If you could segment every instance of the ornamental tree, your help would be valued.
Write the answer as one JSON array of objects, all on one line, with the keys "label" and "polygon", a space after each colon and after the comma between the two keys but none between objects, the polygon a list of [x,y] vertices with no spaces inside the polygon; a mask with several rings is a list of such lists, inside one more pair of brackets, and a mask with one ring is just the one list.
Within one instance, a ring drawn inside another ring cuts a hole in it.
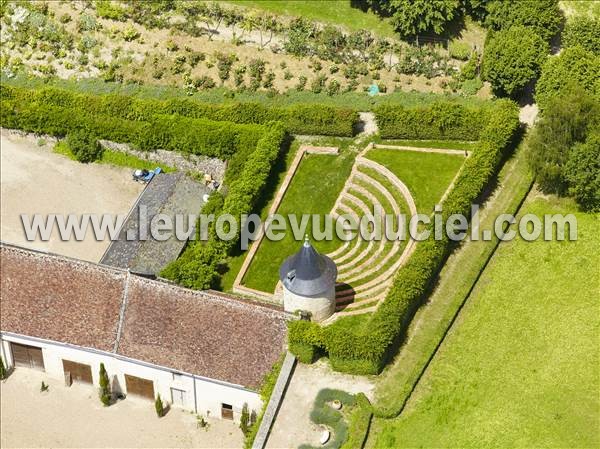
[{"label": "ornamental tree", "polygon": [[522,92],[527,85],[538,77],[541,71],[541,67],[547,58],[548,46],[544,40],[531,29],[523,26],[515,26],[505,30],[492,33],[486,44],[484,51],[482,77],[490,82],[496,94],[513,97]]},{"label": "ornamental tree", "polygon": [[422,33],[431,33],[440,34],[444,32],[447,24],[460,14],[460,4],[459,0],[439,0],[435,1],[427,0],[391,0],[387,7],[387,11],[392,14],[392,23],[399,34],[403,37],[412,36]]},{"label": "ornamental tree", "polygon": [[564,170],[565,180],[569,183],[568,193],[581,205],[584,210],[592,211],[596,212],[600,211],[600,130],[589,135],[585,143],[576,144],[571,150],[566,164]]}]

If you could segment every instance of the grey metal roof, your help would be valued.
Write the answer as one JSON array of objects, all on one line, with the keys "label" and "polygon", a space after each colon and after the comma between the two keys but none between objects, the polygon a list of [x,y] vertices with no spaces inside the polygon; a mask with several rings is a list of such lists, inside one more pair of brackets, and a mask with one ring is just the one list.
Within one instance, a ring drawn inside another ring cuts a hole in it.
[{"label": "grey metal roof", "polygon": [[287,258],[282,265],[279,272],[281,281],[286,289],[296,294],[304,296],[314,296],[322,293],[328,290],[335,284],[337,276],[337,268],[335,264],[329,257],[320,254],[314,249],[310,243],[306,240],[298,253]]}]

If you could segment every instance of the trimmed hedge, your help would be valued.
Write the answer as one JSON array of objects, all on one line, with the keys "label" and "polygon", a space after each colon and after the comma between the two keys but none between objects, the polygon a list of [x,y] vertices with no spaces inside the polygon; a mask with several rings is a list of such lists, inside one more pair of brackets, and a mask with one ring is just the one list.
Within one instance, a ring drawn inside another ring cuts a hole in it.
[{"label": "trimmed hedge", "polygon": [[1,126],[25,131],[62,137],[76,130],[82,130],[99,138],[132,145],[143,150],[163,149],[227,159],[233,157],[238,151],[253,149],[266,128],[262,125],[249,125],[190,118],[177,115],[144,115],[128,114],[124,118],[112,112],[110,108],[88,108],[76,103],[64,102],[57,104],[45,101],[44,95],[4,96],[6,91],[3,87]]},{"label": "trimmed hedge", "polygon": [[29,103],[36,102],[46,105],[74,108],[83,110],[90,114],[103,115],[137,121],[148,121],[156,115],[176,115],[199,119],[204,119],[242,124],[265,124],[272,121],[282,121],[289,133],[298,134],[352,136],[359,114],[351,109],[315,104],[308,105],[298,104],[285,107],[270,107],[256,103],[208,104],[189,99],[173,99],[167,100],[143,99],[125,95],[97,95],[78,93],[68,90],[51,87],[39,89],[28,89],[2,85],[1,90],[2,97],[15,100],[18,104],[22,101]]},{"label": "trimmed hedge", "polygon": [[[230,183],[228,193],[224,200],[220,215],[231,214],[237,221],[241,215],[250,213],[260,196],[268,178],[271,170],[286,140],[286,131],[280,122],[267,123],[267,130],[259,140],[255,149],[248,157],[239,176]],[[219,277],[217,268],[238,244],[240,235],[238,231],[233,239],[226,241],[220,239],[216,236],[213,225],[209,232],[209,239],[205,242],[196,242],[188,246],[180,258],[170,263],[160,275],[189,288],[202,289],[214,287]]]},{"label": "trimmed hedge", "polygon": [[355,407],[350,414],[348,421],[348,437],[344,444],[340,447],[343,449],[362,449],[365,444],[373,414],[373,410],[370,402],[364,393],[358,393],[355,397]]},{"label": "trimmed hedge", "polygon": [[[378,374],[387,362],[390,350],[404,333],[416,309],[420,305],[451,248],[451,242],[446,238],[438,241],[431,239],[418,243],[412,256],[396,273],[391,289],[377,310],[369,318],[366,324],[357,328],[344,326],[342,319],[329,326],[323,328],[314,322],[296,321],[289,323],[288,341],[292,352],[301,349],[301,356],[306,359],[308,354],[327,353],[333,368],[339,371],[361,374]],[[519,126],[517,105],[509,100],[498,100],[488,115],[488,119],[480,133],[480,144],[477,150],[467,159],[452,189],[442,205],[444,219],[455,213],[468,215],[471,204],[477,200],[496,172],[502,158],[510,146]]]},{"label": "trimmed hedge", "polygon": [[390,104],[382,104],[374,110],[381,137],[385,139],[425,139],[478,140],[484,124],[487,120],[487,108],[478,108],[468,107],[460,104],[447,101],[440,101],[430,105],[411,108]]}]

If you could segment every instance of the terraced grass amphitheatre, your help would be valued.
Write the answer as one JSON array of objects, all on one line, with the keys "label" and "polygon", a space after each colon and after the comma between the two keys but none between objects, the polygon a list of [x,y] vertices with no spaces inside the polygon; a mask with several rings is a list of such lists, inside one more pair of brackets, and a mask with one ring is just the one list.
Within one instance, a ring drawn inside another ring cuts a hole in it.
[{"label": "terraced grass amphitheatre", "polygon": [[[470,151],[465,150],[368,143],[358,154],[351,149],[336,150],[330,147],[300,147],[268,213],[288,214],[319,213],[330,215],[334,219],[341,216],[357,224],[362,216],[373,216],[375,210],[385,223],[386,215],[395,217],[387,223],[397,230],[404,226],[397,217],[402,214],[408,218],[419,213],[432,214],[434,205],[444,197]],[[312,242],[317,250],[331,258],[336,264],[338,272],[336,287],[335,314],[326,321],[331,322],[342,316],[368,313],[374,311],[387,294],[395,273],[410,257],[417,243],[411,239],[364,239],[358,232],[356,237],[348,240],[318,241]],[[234,283],[235,292],[277,302],[282,301],[282,288],[277,276],[277,269],[285,258],[297,252],[301,245],[288,232],[282,241],[272,241],[261,235],[251,247]],[[325,181],[331,185],[329,198],[320,194],[317,186]]]}]

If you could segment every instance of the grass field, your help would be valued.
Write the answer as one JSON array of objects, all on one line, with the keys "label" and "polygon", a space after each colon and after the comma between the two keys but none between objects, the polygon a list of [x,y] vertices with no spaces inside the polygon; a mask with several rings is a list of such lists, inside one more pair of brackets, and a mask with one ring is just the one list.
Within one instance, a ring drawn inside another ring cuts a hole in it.
[{"label": "grass field", "polygon": [[456,322],[417,387],[401,417],[397,420],[380,422],[372,431],[376,447],[598,447],[600,443],[599,365],[600,361],[600,318],[598,302],[600,254],[598,217],[575,212],[575,204],[553,198],[538,197],[529,199],[520,213],[576,213],[578,221],[578,242],[516,241],[501,243]]},{"label": "grass field", "polygon": [[444,154],[382,149],[375,149],[368,152],[366,157],[383,165],[391,171],[407,186],[415,200],[418,212],[427,214],[433,212],[434,207],[440,200],[463,163],[465,158],[461,156]]},{"label": "grass field", "polygon": [[[314,214],[325,215],[329,213],[348,177],[356,154],[345,147],[338,156],[326,155],[305,155],[299,166],[293,179],[281,203],[277,212],[282,215],[293,214]],[[284,259],[298,251],[302,243],[295,240],[292,232],[286,232],[284,240],[272,241],[265,238],[262,242],[243,281],[245,286],[267,292],[272,293],[277,283],[279,268]],[[319,252],[326,253],[333,250],[340,245],[339,241],[312,242]],[[310,235],[311,223],[306,230]],[[291,230],[288,219],[288,230]]]},{"label": "grass field", "polygon": [[301,16],[312,20],[344,27],[351,31],[362,29],[368,30],[379,36],[386,37],[397,37],[388,19],[382,19],[370,12],[366,13],[357,8],[352,8],[349,0],[330,0],[319,2],[293,0],[289,1],[273,0],[228,0],[227,3],[250,8],[256,8],[268,11],[272,13],[289,16]]},{"label": "grass field", "polygon": [[[159,165],[162,171],[167,173],[175,171],[175,168],[162,164],[157,164],[157,162],[145,160],[135,156],[112,150],[104,149],[101,158],[94,163],[102,163],[110,165],[135,169],[142,169],[153,170]],[[53,147],[53,152],[67,157],[72,160],[77,160],[64,141],[60,142]]]}]

